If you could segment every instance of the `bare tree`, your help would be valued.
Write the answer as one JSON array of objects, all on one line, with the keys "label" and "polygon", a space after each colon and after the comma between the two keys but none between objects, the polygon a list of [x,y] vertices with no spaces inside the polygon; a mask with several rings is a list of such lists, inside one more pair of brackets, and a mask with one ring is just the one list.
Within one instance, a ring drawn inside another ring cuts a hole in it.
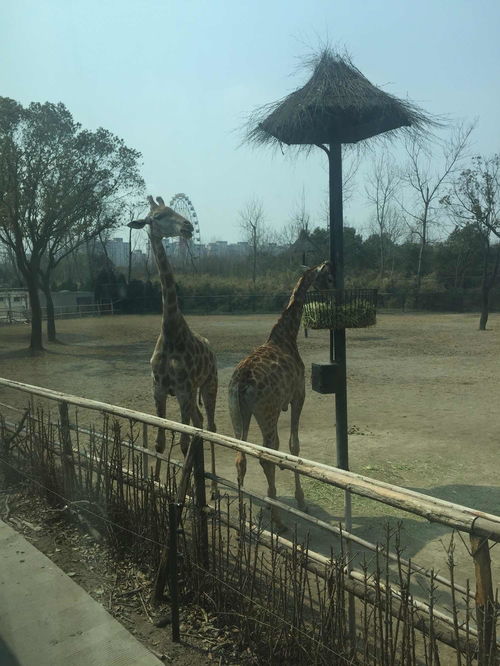
[{"label": "bare tree", "polygon": [[[349,146],[346,152],[346,146],[342,146],[343,161],[342,178],[342,193],[343,205],[347,206],[355,190],[356,178],[361,162],[362,153],[363,149],[358,145]],[[330,222],[330,211],[329,196],[327,193],[321,205],[319,215],[320,219],[325,220],[325,225],[328,230]],[[328,153],[327,149],[323,145],[317,145]]]},{"label": "bare tree", "polygon": [[310,215],[306,208],[305,201],[305,193],[303,188],[300,201],[296,204],[295,209],[292,213],[289,226],[295,241],[301,232],[309,233],[311,231],[310,226],[311,220]]},{"label": "bare tree", "polygon": [[[342,187],[343,201],[344,205],[348,204],[355,190],[356,178],[361,163],[362,153],[363,149],[358,145],[351,145],[349,148],[349,152],[344,156],[342,174]],[[343,148],[343,154],[345,151],[345,145]]]},{"label": "bare tree", "polygon": [[481,237],[483,246],[483,261],[481,295],[481,312],[479,324],[479,330],[485,330],[489,313],[489,294],[498,275],[500,263],[500,244],[498,243],[493,247],[491,241],[491,234],[500,239],[500,155],[495,155],[491,158],[485,159],[479,156],[473,158],[471,167],[462,171],[454,183],[451,192],[442,198],[442,203],[446,205],[457,223],[462,226],[473,225]]},{"label": "bare tree", "polygon": [[[144,206],[144,205],[138,202],[129,203],[126,207],[127,224],[132,221],[140,218],[140,213]],[[133,246],[132,239],[132,227],[129,226],[128,256],[127,280],[127,284],[131,282],[133,253],[136,248],[137,250],[137,241]]]},{"label": "bare tree", "polygon": [[402,219],[395,206],[397,190],[400,185],[400,175],[391,161],[390,155],[383,153],[380,158],[373,163],[365,187],[366,198],[374,207],[372,231],[377,235],[379,242],[379,276],[383,279],[386,267],[387,253],[395,242],[400,238],[402,231]]},{"label": "bare tree", "polygon": [[[295,204],[288,223],[286,223],[278,235],[279,242],[283,245],[289,248],[298,242],[302,241],[306,244],[312,230],[311,227],[311,216],[306,208],[305,199],[305,192],[302,190],[301,198]],[[303,264],[307,264],[306,249],[302,249],[300,260]],[[290,254],[290,260],[296,261],[297,257],[292,258]]]},{"label": "bare tree", "polygon": [[434,157],[429,151],[429,147],[424,146],[421,141],[417,139],[409,140],[405,146],[408,159],[407,164],[402,173],[402,181],[406,185],[410,195],[410,201],[408,205],[400,202],[405,215],[411,232],[417,236],[420,247],[416,272],[416,287],[418,291],[421,285],[423,261],[426,248],[429,242],[429,234],[430,226],[436,223],[436,214],[442,189],[450,182],[459,169],[462,161],[466,156],[468,141],[475,125],[460,125],[454,131],[450,139],[443,144],[442,149],[443,164],[440,168],[433,168]]},{"label": "bare tree", "polygon": [[257,256],[265,241],[265,237],[266,231],[264,225],[264,215],[262,202],[258,198],[253,198],[248,201],[240,212],[240,226],[244,234],[245,239],[248,243],[251,250],[252,264],[252,279],[254,287],[256,283],[257,269]]}]

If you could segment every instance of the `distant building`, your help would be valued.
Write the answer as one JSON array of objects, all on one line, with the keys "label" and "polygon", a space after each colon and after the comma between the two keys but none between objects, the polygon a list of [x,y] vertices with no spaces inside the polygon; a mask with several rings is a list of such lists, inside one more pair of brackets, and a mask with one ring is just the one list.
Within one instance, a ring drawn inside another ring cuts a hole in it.
[{"label": "distant building", "polygon": [[29,297],[27,289],[17,288],[8,288],[0,288],[0,321],[6,321],[10,322],[18,320],[26,320],[29,307]]},{"label": "distant building", "polygon": [[[73,311],[78,312],[81,306],[86,306],[94,304],[94,293],[90,291],[76,291],[63,290],[59,291],[51,291],[54,307],[60,311]],[[40,291],[40,300],[42,307],[46,307],[45,295]]]},{"label": "distant building", "polygon": [[241,242],[231,244],[227,247],[230,254],[240,257],[245,256],[250,253],[250,247],[248,241],[239,241]]},{"label": "distant building", "polygon": [[210,256],[219,256],[217,257],[227,256],[228,252],[228,241],[216,241],[208,244],[207,247],[207,254]]},{"label": "distant building", "polygon": [[[26,321],[30,319],[30,304],[28,290],[20,288],[0,288],[0,322],[7,322]],[[89,291],[77,291],[61,290],[63,291],[52,291],[52,300],[57,314],[69,313],[74,314],[81,312],[88,312],[94,303],[94,293]],[[45,312],[46,302],[45,295],[39,290],[39,295],[42,312]]]},{"label": "distant building", "polygon": [[[115,267],[123,268],[128,266],[130,250],[130,244],[119,237],[107,241],[105,245],[108,256]],[[146,263],[147,255],[142,249],[132,249],[132,265],[138,265],[142,266]]]},{"label": "distant building", "polygon": [[128,265],[129,249],[129,243],[123,241],[123,238],[114,238],[107,241],[105,245],[108,256],[112,263],[116,266],[122,267]]}]

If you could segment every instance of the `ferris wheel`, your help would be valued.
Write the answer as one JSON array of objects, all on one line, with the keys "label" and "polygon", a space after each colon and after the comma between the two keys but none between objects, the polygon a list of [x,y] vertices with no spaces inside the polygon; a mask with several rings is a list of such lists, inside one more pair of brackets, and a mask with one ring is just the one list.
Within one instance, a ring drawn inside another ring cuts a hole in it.
[{"label": "ferris wheel", "polygon": [[183,193],[177,193],[171,198],[169,205],[171,208],[191,222],[193,226],[193,233],[191,241],[192,244],[199,247],[201,243],[200,228],[197,214],[191,201],[187,195]]}]

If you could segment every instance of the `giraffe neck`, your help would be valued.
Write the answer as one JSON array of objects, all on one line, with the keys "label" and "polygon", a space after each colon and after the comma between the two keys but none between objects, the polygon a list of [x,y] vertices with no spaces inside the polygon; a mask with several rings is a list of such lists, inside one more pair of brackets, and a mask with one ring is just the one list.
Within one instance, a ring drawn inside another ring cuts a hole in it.
[{"label": "giraffe neck", "polygon": [[289,302],[271,332],[268,341],[283,347],[291,347],[296,348],[297,337],[300,327],[305,298],[307,291],[313,282],[316,274],[313,270],[309,270],[298,281],[291,295]]},{"label": "giraffe neck", "polygon": [[164,333],[171,337],[179,333],[183,327],[184,321],[182,314],[179,308],[173,271],[163,245],[162,238],[150,233],[149,237],[159,272],[162,295],[163,325],[162,329]]}]

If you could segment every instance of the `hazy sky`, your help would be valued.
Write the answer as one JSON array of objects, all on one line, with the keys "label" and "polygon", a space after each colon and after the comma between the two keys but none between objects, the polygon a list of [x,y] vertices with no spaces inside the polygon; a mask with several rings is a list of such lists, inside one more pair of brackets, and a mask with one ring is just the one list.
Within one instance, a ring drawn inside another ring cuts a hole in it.
[{"label": "hazy sky", "polygon": [[[177,192],[187,192],[197,210],[203,241],[223,238],[233,241],[239,239],[238,212],[251,197],[261,198],[268,225],[281,229],[297,207],[304,191],[305,203],[315,223],[321,221],[327,186],[325,157],[321,151],[294,159],[260,148],[241,147],[242,125],[254,107],[278,99],[304,83],[308,75],[297,69],[300,57],[328,42],[335,47],[349,51],[357,67],[375,84],[396,95],[409,98],[433,113],[480,121],[474,135],[474,151],[488,154],[499,151],[500,81],[500,3],[496,0],[266,0],[240,1],[162,0],[17,0],[4,3],[0,25],[0,93],[26,104],[32,101],[62,101],[85,128],[106,127],[142,153],[143,173],[149,193],[169,199]],[[346,216],[349,223],[362,229],[369,215],[361,170]]]}]

